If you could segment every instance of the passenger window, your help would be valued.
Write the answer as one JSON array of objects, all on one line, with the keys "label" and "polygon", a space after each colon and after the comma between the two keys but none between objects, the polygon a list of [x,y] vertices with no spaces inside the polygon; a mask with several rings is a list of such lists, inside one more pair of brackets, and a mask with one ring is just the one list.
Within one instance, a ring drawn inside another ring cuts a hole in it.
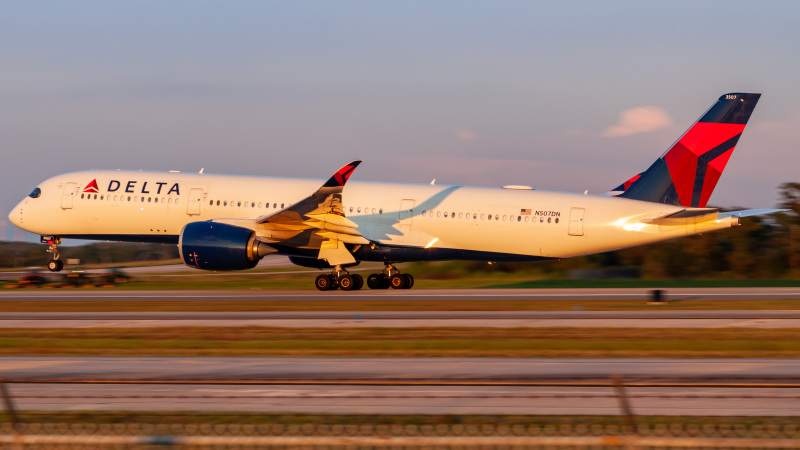
[{"label": "passenger window", "polygon": [[274,203],[273,206],[273,208],[277,208],[277,203]]},{"label": "passenger window", "polygon": [[474,214],[473,215],[473,220],[477,220],[477,213],[476,213]]},{"label": "passenger window", "polygon": [[448,218],[448,212],[445,211],[444,214],[444,218]]},{"label": "passenger window", "polygon": [[483,214],[481,214],[480,219],[483,220],[485,219],[485,215]]},{"label": "passenger window", "polygon": [[212,199],[209,204],[211,206],[213,206],[214,202]]},{"label": "passenger window", "polygon": [[383,209],[381,207],[379,210],[379,214],[382,214],[383,213]]},{"label": "passenger window", "polygon": [[158,199],[156,196],[154,199],[154,203],[158,203]]},{"label": "passenger window", "polygon": [[441,211],[437,211],[436,215],[437,217],[441,217]]},{"label": "passenger window", "polygon": [[284,207],[284,203],[281,203],[281,209],[285,208]]},{"label": "passenger window", "polygon": [[547,222],[550,223],[551,223],[551,219],[553,218],[548,218]]},{"label": "passenger window", "polygon": [[238,207],[241,207],[242,204],[240,200],[237,204]]},{"label": "passenger window", "polygon": [[456,216],[455,212],[451,212],[451,218],[455,218]]},{"label": "passenger window", "polygon": [[152,198],[150,197],[148,197],[148,203],[152,202]]},{"label": "passenger window", "polygon": [[559,218],[557,218],[559,217],[555,218],[555,223],[558,224],[559,222]]},{"label": "passenger window", "polygon": [[223,204],[223,206],[227,206],[228,202],[226,201],[224,201]]},{"label": "passenger window", "polygon": [[422,215],[424,218],[426,216],[426,212],[427,211],[423,210]]},{"label": "passenger window", "polygon": [[349,212],[352,213],[353,213],[354,209],[352,206],[349,208]]},{"label": "passenger window", "polygon": [[357,213],[360,214],[361,212],[361,207],[358,207],[357,209]]},{"label": "passenger window", "polygon": [[522,218],[521,216],[518,216],[518,222],[521,222]]},{"label": "passenger window", "polygon": [[81,194],[81,199],[84,199],[84,195],[86,194]]},{"label": "passenger window", "polygon": [[262,202],[259,202],[258,204],[258,208],[262,208]]}]

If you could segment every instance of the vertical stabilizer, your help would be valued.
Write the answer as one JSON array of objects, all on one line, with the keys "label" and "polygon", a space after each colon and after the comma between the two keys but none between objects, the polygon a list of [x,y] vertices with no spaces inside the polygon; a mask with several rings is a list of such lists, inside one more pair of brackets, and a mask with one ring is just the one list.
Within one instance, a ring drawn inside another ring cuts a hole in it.
[{"label": "vertical stabilizer", "polygon": [[691,127],[685,132],[677,142],[643,173],[623,184],[624,192],[618,196],[632,199],[691,207],[705,207],[759,99],[761,94],[743,93],[730,93],[724,95]]}]

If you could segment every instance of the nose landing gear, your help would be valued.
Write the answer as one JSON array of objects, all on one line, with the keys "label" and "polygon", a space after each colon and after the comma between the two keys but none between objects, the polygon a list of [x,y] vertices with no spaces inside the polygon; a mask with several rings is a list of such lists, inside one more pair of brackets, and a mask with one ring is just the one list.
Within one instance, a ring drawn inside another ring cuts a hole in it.
[{"label": "nose landing gear", "polygon": [[382,272],[371,274],[367,279],[367,284],[370,289],[387,289],[390,287],[394,289],[410,289],[414,284],[414,278],[409,274],[402,274],[398,272],[400,271],[390,264],[386,264],[385,268]]},{"label": "nose landing gear", "polygon": [[52,272],[58,272],[62,270],[64,265],[60,259],[60,255],[58,251],[58,246],[61,242],[61,238],[57,236],[41,236],[41,242],[45,243],[49,245],[47,252],[53,255],[52,259],[47,263],[47,269]]},{"label": "nose landing gear", "polygon": [[339,288],[344,291],[359,290],[363,287],[364,281],[361,275],[357,274],[351,275],[339,265],[336,265],[331,273],[318,275],[315,281],[315,286],[319,291],[333,290]]}]

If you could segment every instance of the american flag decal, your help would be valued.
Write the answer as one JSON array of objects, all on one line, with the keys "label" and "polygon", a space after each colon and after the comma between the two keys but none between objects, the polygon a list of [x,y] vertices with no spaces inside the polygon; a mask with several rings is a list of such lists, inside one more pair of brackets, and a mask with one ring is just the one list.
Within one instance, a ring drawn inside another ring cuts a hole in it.
[{"label": "american flag decal", "polygon": [[521,209],[520,215],[531,215],[532,210],[530,209]]}]

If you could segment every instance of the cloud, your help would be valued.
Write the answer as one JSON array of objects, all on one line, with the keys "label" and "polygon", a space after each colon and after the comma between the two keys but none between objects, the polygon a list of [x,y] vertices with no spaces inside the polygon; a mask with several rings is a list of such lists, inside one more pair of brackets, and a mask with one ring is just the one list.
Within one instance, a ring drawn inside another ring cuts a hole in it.
[{"label": "cloud", "polygon": [[627,136],[639,133],[648,132],[671,125],[673,122],[672,118],[661,108],[653,106],[645,106],[628,109],[620,113],[619,120],[617,124],[610,127],[601,134],[602,137],[610,137]]},{"label": "cloud", "polygon": [[455,129],[454,134],[455,138],[460,141],[471,141],[476,139],[477,137],[476,133],[470,130],[462,129]]}]

